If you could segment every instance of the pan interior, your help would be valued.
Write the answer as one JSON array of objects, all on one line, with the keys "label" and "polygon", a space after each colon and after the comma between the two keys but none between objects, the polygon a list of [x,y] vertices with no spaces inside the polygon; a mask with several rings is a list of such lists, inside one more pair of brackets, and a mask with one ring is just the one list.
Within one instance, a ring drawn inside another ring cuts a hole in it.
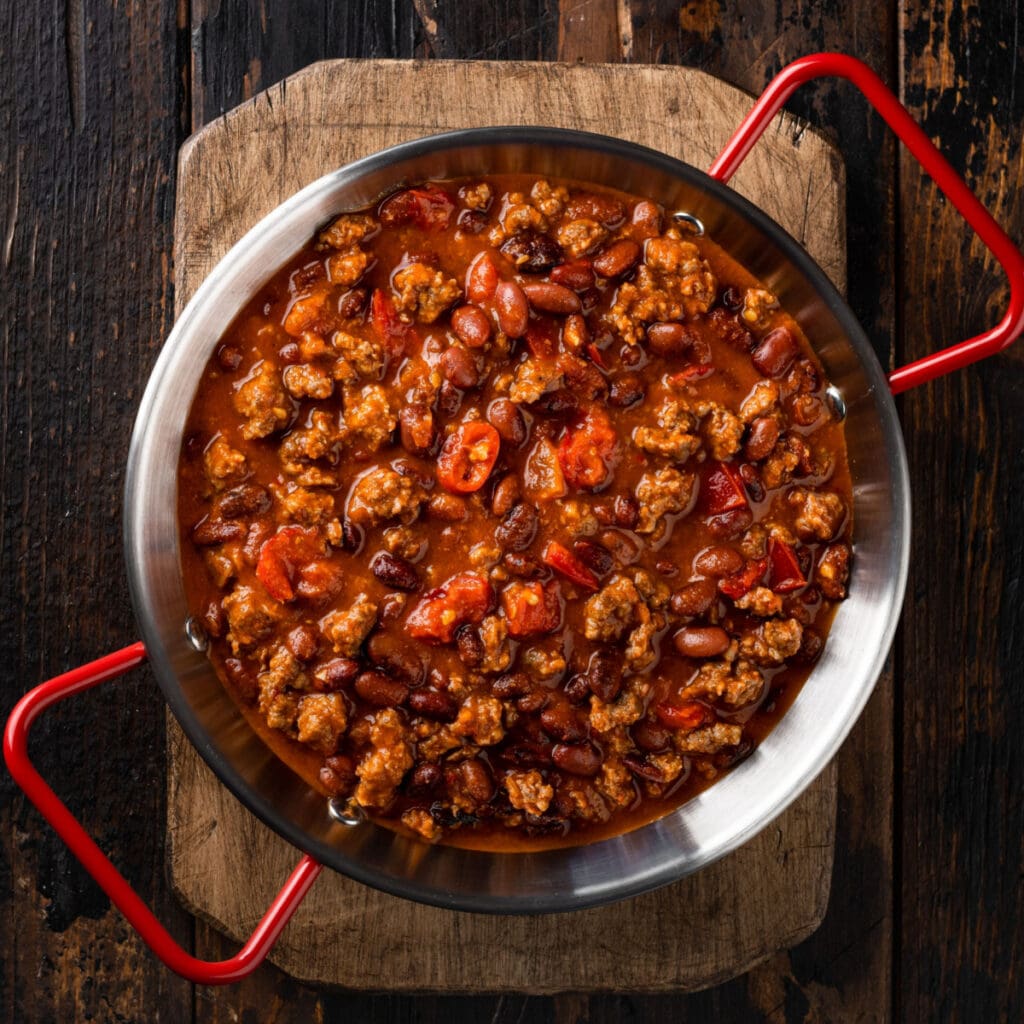
[{"label": "pan interior", "polygon": [[[692,167],[628,142],[559,129],[497,128],[450,133],[401,145],[347,166],[313,183],[260,222],[219,263],[182,313],[155,366],[135,423],[127,471],[124,529],[130,588],[141,631],[165,698],[198,751],[241,802],[290,841],[340,872],[383,890],[436,905],[475,911],[532,913],[578,909],[634,895],[695,871],[745,842],[787,807],[831,760],[868,699],[889,650],[905,589],[909,538],[909,490],[902,436],[885,376],[858,324],[823,272],[779,226],[738,195]],[[244,722],[207,660],[187,641],[176,516],[177,467],[185,420],[204,367],[224,330],[272,269],[287,261],[323,223],[341,210],[363,208],[401,182],[520,171],[593,182],[651,198],[700,218],[711,237],[770,287],[807,334],[847,407],[847,445],[854,486],[855,555],[848,599],[840,605],[822,658],[783,720],[744,763],[677,811],[632,833],[586,846],[528,854],[490,854],[415,843],[373,825],[347,827],[329,818],[324,800],[280,763]]]}]

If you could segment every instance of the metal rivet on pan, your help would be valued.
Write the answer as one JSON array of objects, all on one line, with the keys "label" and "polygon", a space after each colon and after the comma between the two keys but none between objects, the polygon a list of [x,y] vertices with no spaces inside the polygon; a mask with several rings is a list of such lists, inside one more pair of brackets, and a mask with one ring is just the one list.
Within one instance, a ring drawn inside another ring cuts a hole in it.
[{"label": "metal rivet on pan", "polygon": [[700,219],[693,215],[683,211],[677,211],[672,214],[673,219],[676,223],[687,225],[690,231],[698,237],[703,237],[705,233],[704,224]]},{"label": "metal rivet on pan", "polygon": [[366,816],[361,806],[346,799],[335,797],[328,800],[328,814],[337,823],[350,827],[360,825],[366,820]]},{"label": "metal rivet on pan", "polygon": [[189,617],[185,623],[185,634],[188,641],[195,651],[199,653],[205,653],[209,645],[209,640],[206,632],[202,625],[193,617]]},{"label": "metal rivet on pan", "polygon": [[847,406],[841,394],[834,384],[829,384],[826,390],[826,395],[832,407],[832,409],[838,421],[843,422],[847,415]]}]

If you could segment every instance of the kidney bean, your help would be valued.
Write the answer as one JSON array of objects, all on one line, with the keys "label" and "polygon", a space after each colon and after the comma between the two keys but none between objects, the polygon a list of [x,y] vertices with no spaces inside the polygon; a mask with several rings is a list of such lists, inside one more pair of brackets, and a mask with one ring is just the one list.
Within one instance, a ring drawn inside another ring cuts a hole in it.
[{"label": "kidney bean", "polygon": [[502,517],[508,513],[520,497],[520,485],[518,477],[515,473],[509,473],[498,482],[491,497],[491,510],[494,515]]},{"label": "kidney bean", "polygon": [[633,726],[632,733],[634,740],[638,747],[649,752],[655,752],[663,750],[669,745],[670,735],[667,729],[651,719],[643,719]]},{"label": "kidney bean", "polygon": [[818,659],[824,647],[824,641],[820,635],[812,629],[805,627],[800,648],[794,658],[801,663],[810,664]]},{"label": "kidney bean", "polygon": [[601,758],[595,748],[588,743],[571,744],[559,743],[552,748],[552,759],[557,767],[570,774],[586,777],[594,777],[601,768]]},{"label": "kidney bean", "polygon": [[692,329],[680,323],[668,322],[660,322],[649,325],[646,334],[649,349],[657,355],[665,357],[682,355],[692,348],[699,339]]},{"label": "kidney bean", "polygon": [[376,707],[397,707],[405,702],[409,694],[408,687],[381,672],[375,671],[364,671],[355,679],[354,688],[359,697],[366,703]]},{"label": "kidney bean", "polygon": [[772,417],[759,417],[752,422],[744,449],[744,457],[751,461],[760,461],[766,458],[772,451],[780,435],[780,428],[778,422]]},{"label": "kidney bean", "polygon": [[365,539],[365,534],[361,526],[345,518],[342,523],[342,536],[344,549],[357,554],[361,553]]},{"label": "kidney bean", "polygon": [[511,574],[519,578],[529,579],[539,577],[542,573],[542,568],[537,561],[521,553],[515,552],[508,552],[503,556],[502,563]]},{"label": "kidney bean", "polygon": [[559,284],[547,282],[536,282],[523,285],[523,290],[532,308],[545,312],[562,315],[579,312],[581,308],[580,297],[572,290]]},{"label": "kidney bean", "polygon": [[285,640],[285,645],[294,657],[306,663],[314,658],[317,652],[318,644],[317,632],[310,626],[303,624],[299,624],[288,633]]},{"label": "kidney bean", "polygon": [[488,251],[483,251],[474,258],[467,271],[466,280],[466,295],[470,302],[479,303],[488,301],[495,295],[495,291],[499,281],[498,271],[493,259]]},{"label": "kidney bean", "polygon": [[597,221],[609,228],[617,227],[625,220],[626,210],[624,206],[620,201],[608,196],[587,193],[575,196],[570,199],[565,208],[565,216],[566,220],[588,219]]},{"label": "kidney bean", "polygon": [[472,348],[479,348],[485,346],[490,337],[492,328],[489,318],[479,307],[469,304],[458,307],[451,315],[451,324],[453,332],[468,346]]},{"label": "kidney bean", "polygon": [[455,637],[457,649],[462,662],[469,668],[474,668],[480,665],[484,658],[485,652],[478,630],[473,625],[465,625],[457,631]]},{"label": "kidney bean", "polygon": [[403,447],[412,455],[425,455],[431,450],[435,437],[433,414],[425,404],[416,402],[402,407],[399,414],[400,435]]},{"label": "kidney bean", "polygon": [[340,299],[338,305],[338,311],[340,316],[347,319],[355,317],[362,311],[365,306],[368,295],[367,289],[362,288],[354,288],[343,295]]},{"label": "kidney bean", "polygon": [[720,307],[712,310],[707,316],[706,321],[720,338],[732,347],[741,352],[748,353],[754,348],[756,341],[754,337],[739,321],[736,316]]},{"label": "kidney bean", "polygon": [[604,546],[597,542],[582,539],[574,542],[573,548],[574,552],[588,568],[600,576],[609,573],[614,567],[614,560],[610,552]]},{"label": "kidney bean", "polygon": [[297,343],[290,341],[280,347],[278,351],[278,355],[281,362],[287,365],[293,365],[299,362],[301,358],[301,352]]},{"label": "kidney bean", "polygon": [[355,786],[356,780],[355,765],[353,759],[347,755],[336,755],[326,759],[319,772],[319,779],[322,785],[332,797],[344,796],[349,794]]},{"label": "kidney bean", "polygon": [[696,556],[693,565],[694,571],[702,575],[716,578],[732,574],[739,571],[744,566],[744,558],[738,551],[729,547],[716,545],[705,549]]},{"label": "kidney bean", "polygon": [[554,267],[549,275],[552,282],[577,291],[582,291],[592,287],[595,282],[595,276],[589,260],[581,259]]},{"label": "kidney bean", "polygon": [[744,508],[728,511],[708,519],[707,524],[709,532],[719,540],[736,540],[753,524],[753,513],[748,509]]},{"label": "kidney bean", "polygon": [[661,233],[661,210],[655,203],[644,200],[637,203],[633,210],[632,225],[634,237],[640,240],[655,237]]},{"label": "kidney bean", "polygon": [[717,598],[717,588],[714,582],[710,580],[696,580],[685,585],[671,595],[670,606],[673,613],[679,616],[690,617],[700,615],[706,612]]},{"label": "kidney bean", "polygon": [[499,326],[507,336],[514,339],[522,337],[526,332],[529,319],[529,306],[522,288],[514,282],[503,281],[498,284],[494,294],[494,302],[497,313]]},{"label": "kidney bean", "polygon": [[780,327],[772,331],[762,339],[753,352],[751,358],[756,369],[766,377],[778,377],[784,374],[798,354],[798,347],[794,338],[788,328]]},{"label": "kidney bean", "polygon": [[243,484],[226,491],[213,500],[213,510],[221,519],[232,519],[261,514],[269,508],[271,503],[270,496],[264,488],[254,484]]},{"label": "kidney bean", "polygon": [[191,538],[196,545],[205,546],[210,546],[240,539],[246,534],[245,526],[237,522],[226,522],[214,519],[206,518],[194,527],[191,533]]},{"label": "kidney bean", "polygon": [[460,763],[451,771],[454,785],[460,786],[468,796],[479,804],[485,804],[490,801],[494,793],[494,784],[483,762],[477,758],[470,758]]},{"label": "kidney bean", "polygon": [[331,691],[337,690],[354,679],[360,670],[360,666],[358,660],[342,657],[333,659],[319,666],[313,673],[314,677],[323,689]]},{"label": "kidney bean", "polygon": [[580,314],[569,314],[564,323],[562,333],[562,342],[564,347],[571,352],[579,352],[590,342],[590,332],[585,317]]},{"label": "kidney bean", "polygon": [[219,637],[224,634],[227,624],[226,615],[219,601],[211,601],[207,605],[201,617],[204,628],[212,637]]},{"label": "kidney bean", "polygon": [[543,235],[530,232],[523,232],[512,236],[501,245],[500,251],[514,263],[517,270],[525,274],[539,274],[560,263],[563,258],[562,249],[557,243]]},{"label": "kidney bean", "polygon": [[421,659],[400,636],[387,632],[374,632],[367,642],[367,655],[372,663],[387,674],[409,686],[417,685],[424,677],[425,667]]},{"label": "kidney bean", "polygon": [[643,399],[645,394],[645,387],[639,375],[631,372],[625,372],[612,379],[610,385],[608,399],[609,404],[615,407],[626,408],[635,404]]},{"label": "kidney bean", "polygon": [[476,387],[479,381],[479,373],[476,361],[472,355],[464,348],[452,346],[445,350],[440,359],[441,370],[447,380],[460,389],[466,390]]},{"label": "kidney bean", "polygon": [[622,760],[624,765],[632,774],[653,782],[664,782],[666,777],[664,771],[654,764],[650,763],[645,756],[634,754],[626,754]]},{"label": "kidney bean", "polygon": [[788,403],[790,418],[797,424],[801,426],[811,426],[821,416],[823,409],[822,401],[814,395],[801,393],[793,396]]},{"label": "kidney bean", "polygon": [[538,515],[535,507],[525,502],[518,502],[505,517],[495,530],[495,539],[502,548],[517,551],[525,550],[531,543],[536,533],[538,522]]},{"label": "kidney bean", "polygon": [[226,658],[223,663],[227,675],[232,684],[243,698],[253,700],[258,696],[258,685],[254,674],[250,672],[243,662],[235,658]]},{"label": "kidney bean", "polygon": [[540,722],[546,733],[555,739],[571,743],[586,739],[587,731],[576,709],[566,702],[559,702],[548,705],[540,714]]},{"label": "kidney bean", "polygon": [[516,701],[516,709],[525,714],[534,714],[543,709],[548,700],[548,696],[543,690],[539,690],[523,696]]},{"label": "kidney bean", "polygon": [[428,796],[434,792],[443,779],[443,773],[440,767],[429,762],[419,762],[413,770],[406,787],[407,791],[411,796],[420,797]]},{"label": "kidney bean", "polygon": [[730,286],[723,290],[720,300],[723,307],[731,313],[738,313],[744,304],[744,300],[742,291],[734,287]]},{"label": "kidney bean", "polygon": [[638,544],[625,534],[615,530],[607,530],[600,535],[600,542],[612,555],[618,565],[623,566],[633,564],[639,556],[640,550]]},{"label": "kidney bean", "polygon": [[622,239],[613,243],[592,261],[594,272],[605,278],[613,278],[626,274],[639,262],[641,255],[641,247],[637,242],[627,239]]},{"label": "kidney bean", "polygon": [[461,407],[464,392],[445,378],[439,389],[437,401],[438,411],[447,418],[454,418]]},{"label": "kidney bean", "polygon": [[383,626],[396,621],[405,609],[407,602],[407,595],[403,593],[389,593],[382,598],[378,611],[378,624]]},{"label": "kidney bean", "polygon": [[723,653],[728,649],[730,641],[728,634],[722,629],[714,626],[702,627],[691,626],[682,628],[673,638],[673,642],[676,649],[682,656],[693,658],[710,658]]},{"label": "kidney bean", "polygon": [[531,412],[544,415],[557,416],[575,411],[578,407],[579,403],[574,393],[567,388],[559,388],[545,393],[536,401],[529,405]]},{"label": "kidney bean", "polygon": [[462,210],[457,219],[457,225],[460,230],[466,234],[474,236],[480,234],[486,229],[488,221],[486,216],[483,212],[476,210]]},{"label": "kidney bean", "polygon": [[426,718],[443,721],[452,721],[457,717],[458,707],[452,697],[446,693],[432,688],[414,689],[408,697],[408,706],[416,714]]},{"label": "kidney bean", "polygon": [[517,405],[507,398],[498,398],[491,402],[487,410],[487,420],[497,431],[502,440],[519,447],[526,440],[528,431],[523,415]]},{"label": "kidney bean", "polygon": [[420,580],[419,575],[411,563],[405,559],[391,554],[385,551],[380,551],[374,556],[370,563],[370,568],[375,577],[385,585],[397,589],[410,592],[416,591],[420,586]]},{"label": "kidney bean", "polygon": [[744,464],[739,467],[739,474],[747,494],[752,501],[759,502],[764,500],[766,493],[758,468],[754,465]]},{"label": "kidney bean", "polygon": [[239,349],[233,346],[224,345],[219,348],[217,352],[217,359],[223,370],[230,372],[236,370],[242,361],[242,354]]},{"label": "kidney bean", "polygon": [[588,685],[593,694],[601,700],[607,703],[615,700],[621,690],[623,678],[623,667],[621,658],[610,651],[598,649],[591,657],[588,669]]},{"label": "kidney bean", "polygon": [[575,706],[582,704],[590,696],[591,692],[589,684],[589,676],[582,674],[578,674],[571,677],[562,689],[569,702]]}]

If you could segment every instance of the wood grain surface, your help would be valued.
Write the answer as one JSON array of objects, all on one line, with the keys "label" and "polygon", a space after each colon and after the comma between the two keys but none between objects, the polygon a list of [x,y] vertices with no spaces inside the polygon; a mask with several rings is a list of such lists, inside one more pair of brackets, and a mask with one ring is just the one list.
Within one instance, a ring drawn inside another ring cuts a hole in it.
[{"label": "wood grain surface", "polygon": [[[865,3],[722,0],[515,0],[469,5],[451,0],[261,0],[260,4],[202,0],[142,4],[134,0],[27,1],[0,7],[0,344],[3,358],[0,571],[0,715],[36,682],[135,638],[118,539],[124,457],[141,390],[171,322],[174,276],[171,230],[177,149],[188,133],[316,59],[340,57],[604,60],[694,66],[756,93],[782,65],[806,52],[838,48],[865,59],[904,100],[1015,239],[1024,239],[1020,192],[1024,49],[1019,5],[1011,0]],[[1022,849],[1024,616],[1020,599],[1024,543],[1014,527],[1022,506],[1022,350],[1019,344],[999,357],[901,398],[915,498],[912,578],[891,669],[840,755],[836,857],[829,913],[813,937],[736,980],[690,996],[601,995],[450,997],[337,993],[295,983],[271,966],[231,989],[194,988],[170,976],[145,950],[2,772],[0,784],[0,1021],[267,1022],[362,1021],[583,1023],[685,1021],[1015,1021],[1024,1018]],[[1006,286],[976,244],[849,86],[825,80],[802,88],[786,108],[830,133],[847,158],[849,301],[884,361],[906,360],[991,323]],[[180,940],[205,957],[228,956],[237,946],[180,909],[163,874],[164,708],[148,672],[141,672],[42,719],[34,747],[41,769]]]},{"label": "wood grain surface", "polygon": [[[270,957],[293,977],[369,990],[454,992],[671,991],[704,988],[735,976],[809,936],[819,925],[827,904],[833,854],[836,786],[832,765],[785,815],[734,855],[676,885],[615,906],[572,915],[506,919],[438,910],[389,897],[327,872]],[[179,157],[175,230],[178,313],[214,265],[256,220],[310,181],[352,160],[409,138],[479,124],[481,101],[494,124],[526,122],[595,130],[656,146],[697,166],[708,166],[750,104],[748,95],[695,69],[511,62],[412,61],[322,61],[214,121],[185,143]],[[169,716],[168,817],[170,882],[189,909],[238,940],[247,936],[297,859],[296,850],[254,819],[218,782]],[[787,227],[842,287],[845,277],[842,165],[833,149],[800,123],[784,116],[738,175],[735,186]],[[252,865],[242,885],[235,866]],[[577,943],[592,951],[580,959]]]}]

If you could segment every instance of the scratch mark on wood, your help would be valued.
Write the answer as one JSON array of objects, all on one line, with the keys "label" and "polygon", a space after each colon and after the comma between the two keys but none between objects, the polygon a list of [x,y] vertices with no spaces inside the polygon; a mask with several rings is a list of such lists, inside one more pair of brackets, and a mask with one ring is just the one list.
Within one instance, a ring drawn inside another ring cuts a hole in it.
[{"label": "scratch mark on wood", "polygon": [[19,212],[20,194],[20,177],[21,167],[22,149],[20,145],[16,150],[15,156],[14,181],[7,229],[5,234],[4,249],[4,270],[10,268],[16,226]]},{"label": "scratch mark on wood", "polygon": [[78,132],[84,120],[85,84],[85,64],[83,0],[65,0],[65,49],[70,121],[74,132]]}]

